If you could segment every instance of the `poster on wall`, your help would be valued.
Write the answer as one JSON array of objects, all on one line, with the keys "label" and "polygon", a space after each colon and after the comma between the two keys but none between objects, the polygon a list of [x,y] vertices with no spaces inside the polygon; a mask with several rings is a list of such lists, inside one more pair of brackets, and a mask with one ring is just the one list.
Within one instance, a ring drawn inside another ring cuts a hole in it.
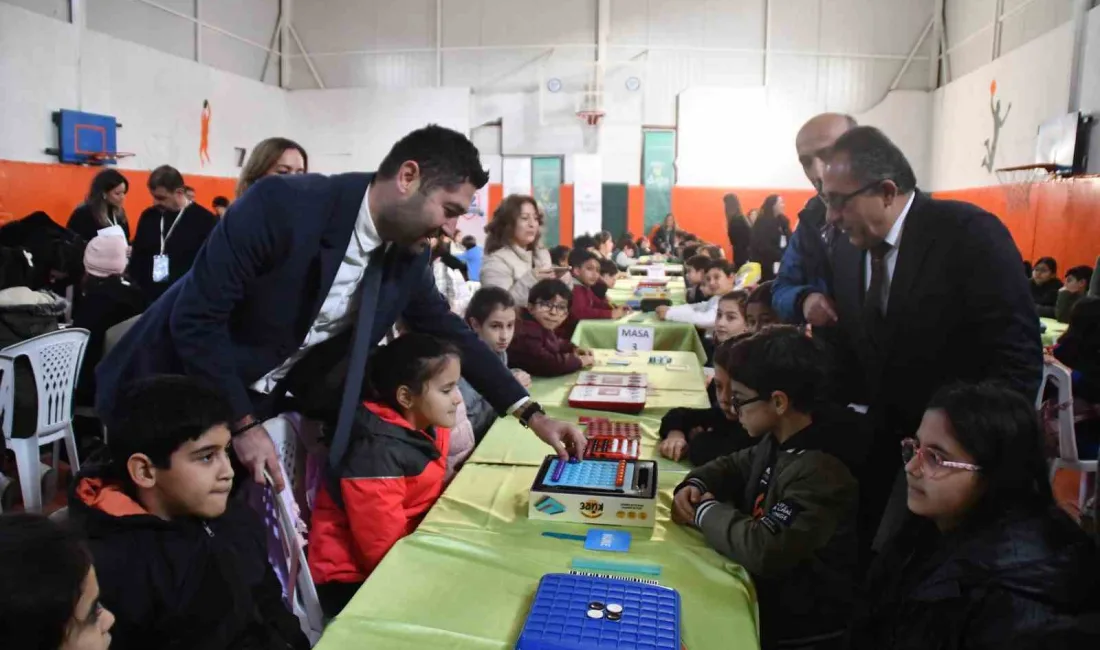
[{"label": "poster on wall", "polygon": [[528,157],[503,157],[502,174],[503,195],[519,194],[532,195],[532,160]]},{"label": "poster on wall", "polygon": [[531,160],[531,178],[534,197],[544,215],[541,243],[548,248],[560,244],[560,188],[563,180],[562,159],[558,157],[536,157]]},{"label": "poster on wall", "polygon": [[595,233],[603,230],[602,205],[602,160],[599,154],[578,154],[573,157],[574,195],[574,224],[573,233],[578,234]]},{"label": "poster on wall", "polygon": [[642,181],[645,189],[645,234],[649,233],[653,227],[659,225],[671,210],[671,189],[674,181],[675,145],[676,132],[669,130],[648,130],[644,132]]}]

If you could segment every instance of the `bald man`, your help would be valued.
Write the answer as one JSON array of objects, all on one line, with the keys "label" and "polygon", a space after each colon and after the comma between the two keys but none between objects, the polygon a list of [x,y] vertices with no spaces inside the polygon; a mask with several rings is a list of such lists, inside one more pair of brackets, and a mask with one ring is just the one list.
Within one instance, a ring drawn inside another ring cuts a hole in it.
[{"label": "bald man", "polygon": [[811,118],[796,135],[796,149],[805,174],[818,194],[808,202],[799,214],[798,227],[792,236],[781,263],[780,269],[773,283],[773,307],[784,322],[798,324],[809,323],[817,328],[833,325],[837,322],[836,308],[832,298],[832,281],[829,260],[835,247],[844,237],[834,237],[835,230],[826,225],[826,207],[820,198],[824,168],[824,158],[838,138],[857,124],[851,116],[835,113],[824,113]]}]

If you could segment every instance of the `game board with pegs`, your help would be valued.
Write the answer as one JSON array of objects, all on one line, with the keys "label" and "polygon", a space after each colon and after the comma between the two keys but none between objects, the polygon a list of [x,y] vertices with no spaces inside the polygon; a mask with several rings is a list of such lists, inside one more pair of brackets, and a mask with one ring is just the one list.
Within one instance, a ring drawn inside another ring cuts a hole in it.
[{"label": "game board with pegs", "polygon": [[646,375],[634,372],[630,373],[616,373],[589,371],[582,371],[578,376],[576,384],[580,385],[591,386],[647,388],[648,382]]},{"label": "game board with pegs", "polygon": [[571,407],[619,412],[633,414],[639,413],[644,409],[648,393],[644,387],[600,386],[594,386],[576,385],[571,390],[568,397],[568,402]]},{"label": "game board with pegs", "polygon": [[638,459],[640,450],[641,430],[637,423],[608,420],[604,418],[581,418],[580,423],[586,426],[586,434],[588,441],[584,454],[584,458],[613,460],[626,459]]},{"label": "game board with pegs", "polygon": [[555,456],[548,456],[541,466],[531,487],[528,516],[532,519],[545,519],[569,522],[592,523],[597,520],[607,525],[636,526],[649,527],[653,525],[656,512],[657,467],[655,461],[630,459],[615,460],[589,459],[579,461],[563,462]]},{"label": "game board with pegs", "polygon": [[653,650],[680,650],[680,637],[681,607],[679,594],[672,588],[626,580],[585,575],[547,574],[540,580],[529,614],[515,646],[516,650],[580,650],[649,648]]}]

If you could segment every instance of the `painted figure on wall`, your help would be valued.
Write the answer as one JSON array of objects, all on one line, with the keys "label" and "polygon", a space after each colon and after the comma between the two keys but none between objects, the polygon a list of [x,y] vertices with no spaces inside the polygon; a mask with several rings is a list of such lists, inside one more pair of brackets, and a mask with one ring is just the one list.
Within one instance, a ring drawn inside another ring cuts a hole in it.
[{"label": "painted figure on wall", "polygon": [[211,161],[208,151],[209,139],[209,133],[211,114],[211,109],[208,100],[204,100],[201,116],[200,143],[199,156],[200,154],[200,164],[204,166]]},{"label": "painted figure on wall", "polygon": [[994,170],[994,162],[999,139],[1000,132],[1011,110],[1012,104],[1008,104],[1002,116],[1001,111],[1001,101],[996,98],[997,83],[995,79],[991,84],[990,89],[990,108],[993,120],[993,135],[991,139],[987,138],[984,142],[986,152],[981,165],[991,174]]}]

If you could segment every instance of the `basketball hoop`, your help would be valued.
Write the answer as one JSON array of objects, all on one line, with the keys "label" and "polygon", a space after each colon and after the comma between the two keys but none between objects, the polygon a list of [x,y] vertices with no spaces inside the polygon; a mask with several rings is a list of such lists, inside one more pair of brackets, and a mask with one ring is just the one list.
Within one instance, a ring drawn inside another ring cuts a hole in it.
[{"label": "basketball hoop", "polygon": [[137,154],[130,152],[111,152],[106,151],[102,152],[88,153],[84,163],[91,166],[103,166],[112,164],[116,164],[118,160],[134,156]]},{"label": "basketball hoop", "polygon": [[1027,210],[1030,206],[1030,196],[1032,188],[1035,184],[1057,178],[1059,168],[1052,164],[1030,164],[996,169],[996,174],[1006,198],[1006,205],[1009,210]]},{"label": "basketball hoop", "polygon": [[596,109],[583,109],[576,112],[577,117],[582,123],[582,132],[584,149],[588,153],[597,153],[599,146],[599,124],[605,115],[605,111]]},{"label": "basketball hoop", "polygon": [[605,112],[601,110],[581,110],[576,113],[578,118],[591,127],[596,127],[605,115]]}]

